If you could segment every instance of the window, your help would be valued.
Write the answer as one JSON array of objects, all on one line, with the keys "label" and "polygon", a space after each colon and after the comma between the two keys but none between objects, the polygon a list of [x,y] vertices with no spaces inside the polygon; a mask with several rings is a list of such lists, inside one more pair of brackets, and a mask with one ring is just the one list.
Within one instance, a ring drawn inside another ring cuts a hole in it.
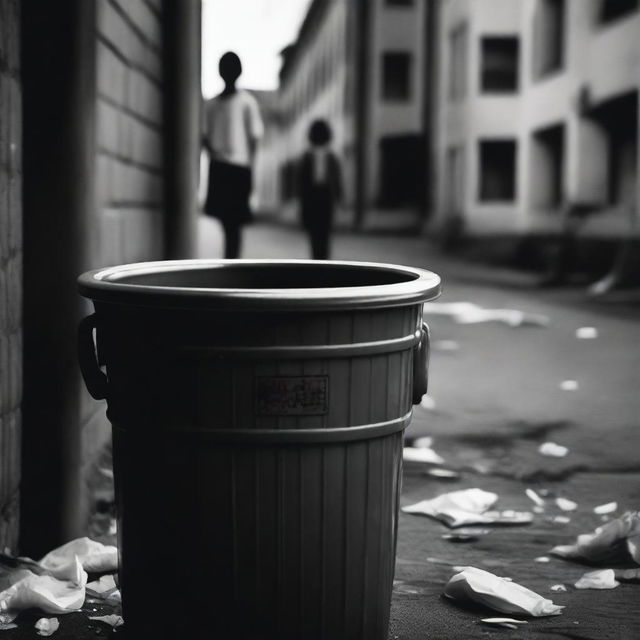
[{"label": "window", "polygon": [[518,87],[519,42],[517,37],[484,37],[481,43],[481,92],[516,92]]},{"label": "window", "polygon": [[600,10],[598,18],[600,23],[607,23],[613,21],[637,10],[640,6],[640,0],[601,0]]},{"label": "window", "polygon": [[407,101],[410,97],[410,78],[411,56],[408,52],[387,52],[383,54],[382,75],[382,99],[390,101]]},{"label": "window", "polygon": [[535,132],[532,141],[532,161],[531,165],[532,171],[531,179],[532,193],[532,203],[539,208],[558,208],[563,202],[563,178],[565,147],[565,130],[563,125],[559,124]]},{"label": "window", "polygon": [[515,199],[516,187],[516,142],[512,140],[485,140],[480,142],[479,149],[479,173],[480,177],[479,194],[480,202],[497,201],[510,202]]},{"label": "window", "polygon": [[533,70],[534,78],[539,78],[563,67],[564,55],[565,31],[565,0],[540,0],[534,20],[534,35]]},{"label": "window", "polygon": [[451,101],[455,102],[464,98],[466,94],[467,64],[467,29],[466,24],[461,24],[451,30],[449,37],[449,48],[450,52],[449,71],[449,97]]}]

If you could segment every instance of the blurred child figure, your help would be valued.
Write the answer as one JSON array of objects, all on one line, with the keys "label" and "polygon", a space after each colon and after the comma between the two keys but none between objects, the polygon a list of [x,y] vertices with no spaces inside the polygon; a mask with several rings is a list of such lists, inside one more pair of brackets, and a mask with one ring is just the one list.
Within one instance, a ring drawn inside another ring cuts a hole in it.
[{"label": "blurred child figure", "polygon": [[308,137],[311,147],[301,158],[298,174],[298,193],[302,223],[310,238],[312,259],[329,259],[330,251],[329,242],[335,206],[342,198],[342,184],[340,164],[337,157],[329,148],[332,137],[332,131],[327,121],[318,119],[314,121],[309,128]]},{"label": "blurred child figure", "polygon": [[210,155],[208,191],[204,210],[206,214],[218,218],[223,226],[225,237],[225,258],[237,258],[241,251],[241,228],[253,218],[249,203],[252,186],[252,172],[258,143],[263,133],[263,125],[257,101],[250,93],[235,86],[242,71],[241,61],[235,53],[227,52],[219,60],[219,72],[225,84],[224,90],[216,97],[206,102],[204,106],[204,122],[203,143]]}]

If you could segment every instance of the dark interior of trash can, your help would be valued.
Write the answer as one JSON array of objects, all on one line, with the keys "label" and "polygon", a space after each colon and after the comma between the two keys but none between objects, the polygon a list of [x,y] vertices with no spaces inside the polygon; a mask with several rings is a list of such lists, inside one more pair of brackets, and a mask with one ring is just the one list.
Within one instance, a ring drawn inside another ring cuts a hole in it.
[{"label": "dark interior of trash can", "polygon": [[262,264],[229,264],[176,269],[155,269],[148,271],[138,271],[134,273],[115,273],[105,277],[106,281],[145,286],[226,289],[276,289],[309,288],[360,287],[394,284],[416,280],[419,276],[393,269],[361,266],[322,264]]}]

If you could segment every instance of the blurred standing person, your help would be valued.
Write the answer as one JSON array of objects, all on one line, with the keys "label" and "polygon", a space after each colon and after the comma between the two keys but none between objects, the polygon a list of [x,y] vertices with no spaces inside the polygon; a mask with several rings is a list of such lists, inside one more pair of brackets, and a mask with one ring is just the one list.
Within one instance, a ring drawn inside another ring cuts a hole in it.
[{"label": "blurred standing person", "polygon": [[203,144],[210,154],[208,189],[204,208],[205,214],[218,218],[223,226],[225,237],[225,258],[238,258],[241,251],[241,230],[243,225],[251,221],[252,215],[249,202],[252,188],[252,172],[258,143],[263,134],[263,125],[257,101],[250,93],[235,86],[242,71],[241,61],[235,53],[227,52],[219,60],[219,73],[225,84],[223,91],[217,96],[207,101],[204,106],[204,121]]},{"label": "blurred standing person", "polygon": [[332,137],[331,128],[325,120],[315,120],[309,128],[308,137],[311,147],[302,157],[298,172],[298,193],[302,223],[310,238],[312,259],[329,259],[330,251],[330,236],[335,206],[342,198],[342,180],[339,160],[329,147]]}]

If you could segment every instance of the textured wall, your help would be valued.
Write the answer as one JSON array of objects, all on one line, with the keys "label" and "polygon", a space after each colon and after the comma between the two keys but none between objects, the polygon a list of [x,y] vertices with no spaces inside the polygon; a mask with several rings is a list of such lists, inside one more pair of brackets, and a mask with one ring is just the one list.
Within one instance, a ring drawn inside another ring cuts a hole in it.
[{"label": "textured wall", "polygon": [[20,477],[20,407],[22,395],[22,331],[21,327],[22,287],[22,224],[20,147],[21,141],[21,93],[19,63],[19,0],[0,0],[0,552],[7,546],[15,551],[18,531],[18,492]]},{"label": "textured wall", "polygon": [[96,266],[162,258],[162,157],[161,140],[162,114],[161,3],[148,0],[97,0],[97,83],[98,87],[97,124],[98,157],[97,161],[98,223],[95,227],[99,237],[95,246]]}]

